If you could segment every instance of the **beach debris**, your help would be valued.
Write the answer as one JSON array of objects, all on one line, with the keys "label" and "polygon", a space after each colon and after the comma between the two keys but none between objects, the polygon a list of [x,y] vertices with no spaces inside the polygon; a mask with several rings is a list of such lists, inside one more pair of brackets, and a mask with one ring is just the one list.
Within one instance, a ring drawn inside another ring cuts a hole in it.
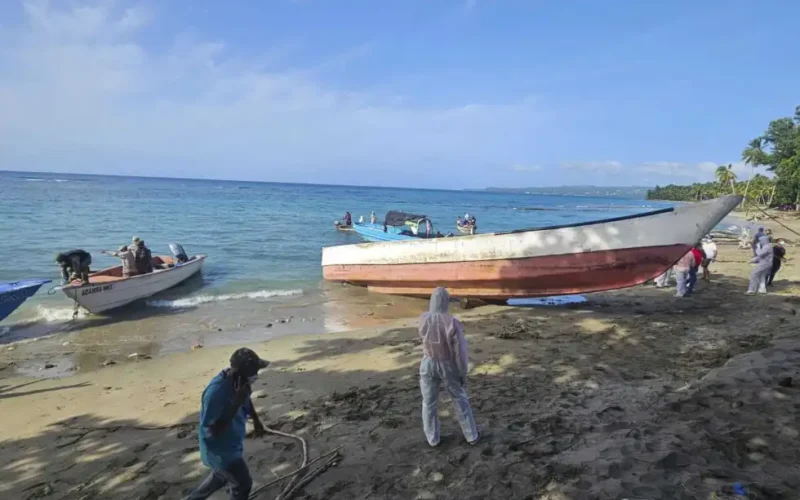
[{"label": "beach debris", "polygon": [[780,379],[778,383],[782,387],[788,388],[793,386],[793,378],[791,377],[784,377]]},{"label": "beach debris", "polygon": [[152,359],[152,357],[148,355],[144,354],[137,353],[133,353],[129,355],[128,356],[129,359],[141,359],[143,360]]},{"label": "beach debris", "polygon": [[514,323],[503,325],[501,331],[489,334],[492,336],[499,339],[520,339],[528,333],[526,321],[522,318],[518,318]]},{"label": "beach debris", "polygon": [[266,326],[266,328],[272,328],[273,324],[271,323],[267,323]]},{"label": "beach debris", "polygon": [[224,330],[221,328],[217,328],[218,333],[219,332],[221,332]]},{"label": "beach debris", "polygon": [[444,476],[441,472],[435,471],[429,475],[429,479],[434,482],[441,482],[444,480]]},{"label": "beach debris", "polygon": [[55,367],[56,365],[52,363],[47,363],[44,365],[44,369],[50,369]]},{"label": "beach debris", "polygon": [[70,344],[70,342],[68,341],[66,341],[62,343],[62,346],[69,346]]},{"label": "beach debris", "polygon": [[199,341],[195,341],[191,347],[192,350],[196,350],[201,349],[205,346]]},{"label": "beach debris", "polygon": [[102,363],[102,366],[106,367],[108,366],[115,365],[116,363],[116,361],[112,360],[107,360]]}]

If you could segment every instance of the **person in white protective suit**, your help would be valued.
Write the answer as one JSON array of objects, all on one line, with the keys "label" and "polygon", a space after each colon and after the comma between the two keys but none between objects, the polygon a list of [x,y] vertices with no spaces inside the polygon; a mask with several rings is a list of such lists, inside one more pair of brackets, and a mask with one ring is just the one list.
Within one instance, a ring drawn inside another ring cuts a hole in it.
[{"label": "person in white protective suit", "polygon": [[420,317],[419,330],[423,347],[423,357],[420,367],[420,386],[423,399],[422,412],[424,430],[428,443],[432,446],[437,446],[440,441],[440,424],[438,416],[438,401],[440,386],[443,385],[452,398],[455,412],[465,437],[469,444],[475,444],[480,437],[465,388],[468,365],[467,347],[462,324],[449,313],[449,294],[444,288],[440,287],[435,289],[431,297],[429,311]]},{"label": "person in white protective suit", "polygon": [[764,234],[759,239],[759,246],[756,252],[756,256],[749,262],[757,264],[751,273],[747,294],[753,294],[757,293],[762,294],[766,293],[766,281],[772,269],[773,257],[773,248],[769,241],[769,237]]}]

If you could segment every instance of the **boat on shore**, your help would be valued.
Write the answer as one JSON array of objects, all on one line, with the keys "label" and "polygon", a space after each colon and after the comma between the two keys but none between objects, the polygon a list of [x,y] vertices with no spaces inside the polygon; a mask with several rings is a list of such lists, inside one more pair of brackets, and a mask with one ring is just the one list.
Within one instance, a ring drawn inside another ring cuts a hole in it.
[{"label": "boat on shore", "polygon": [[429,296],[437,286],[445,286],[454,297],[496,301],[519,297],[537,297],[588,293],[629,287],[641,284],[663,273],[683,256],[741,202],[742,196],[730,195],[719,199],[622,217],[567,225],[451,238],[421,239],[324,247],[322,254],[323,277],[327,280],[368,287],[370,291],[411,296]]},{"label": "boat on shore", "polygon": [[18,308],[23,303],[37,292],[42,285],[52,282],[48,279],[36,279],[34,280],[25,280],[14,282],[6,282],[0,283],[0,321],[6,318]]},{"label": "boat on shore", "polygon": [[426,216],[397,211],[388,211],[383,223],[353,223],[353,229],[368,242],[412,241],[416,240],[436,238],[437,234],[433,229],[432,221]]},{"label": "boat on shore", "polygon": [[175,286],[186,280],[200,271],[206,259],[206,255],[199,255],[179,264],[175,258],[168,256],[154,256],[152,260],[154,270],[149,273],[126,277],[122,276],[122,265],[109,268],[90,274],[88,284],[76,282],[60,288],[66,296],[91,313],[99,313],[126,305],[137,300],[146,298]]}]

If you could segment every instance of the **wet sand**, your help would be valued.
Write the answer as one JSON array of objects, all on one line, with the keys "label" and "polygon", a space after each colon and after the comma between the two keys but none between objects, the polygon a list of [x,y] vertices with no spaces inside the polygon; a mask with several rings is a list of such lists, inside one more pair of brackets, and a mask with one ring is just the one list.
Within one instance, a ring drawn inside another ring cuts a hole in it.
[{"label": "wet sand", "polygon": [[[733,485],[740,482],[755,499],[795,499],[800,488],[800,428],[796,414],[800,406],[800,318],[800,270],[793,261],[783,267],[770,296],[744,296],[750,269],[748,252],[722,245],[711,282],[700,282],[695,297],[676,299],[673,288],[662,290],[649,286],[588,296],[589,302],[560,308],[486,307],[456,314],[464,320],[470,345],[471,367],[468,389],[483,437],[477,446],[466,445],[444,397],[441,408],[443,443],[431,449],[422,437],[417,367],[421,355],[414,320],[391,319],[392,298],[362,310],[366,324],[353,331],[246,341],[273,363],[257,383],[254,403],[268,426],[305,437],[312,458],[343,445],[341,462],[306,485],[299,498],[328,499],[386,498],[417,499],[687,499],[732,498]],[[45,380],[14,375],[15,351],[0,352],[0,410],[4,420],[0,435],[0,498],[91,498],[172,499],[198,483],[205,471],[199,461],[195,424],[202,387],[226,363],[231,347],[207,347],[148,359],[121,359],[114,365],[79,372],[70,377]],[[257,486],[299,467],[303,452],[294,440],[270,435],[246,442],[246,456]],[[262,498],[275,498],[279,485],[267,489]],[[368,321],[391,321],[390,326],[375,326]],[[796,247],[788,247],[788,257],[793,259]]]}]

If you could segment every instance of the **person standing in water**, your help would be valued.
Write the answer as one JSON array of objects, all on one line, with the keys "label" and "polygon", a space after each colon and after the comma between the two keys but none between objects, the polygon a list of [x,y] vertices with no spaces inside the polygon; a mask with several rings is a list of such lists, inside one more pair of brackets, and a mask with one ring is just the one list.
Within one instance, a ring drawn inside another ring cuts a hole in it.
[{"label": "person standing in water", "polygon": [[453,400],[454,410],[464,435],[469,444],[475,444],[479,439],[479,434],[465,388],[468,365],[467,346],[462,324],[449,313],[449,295],[445,288],[437,287],[430,298],[429,311],[420,317],[419,332],[423,347],[423,358],[420,365],[420,386],[423,400],[422,411],[424,433],[430,446],[435,447],[440,443],[440,424],[438,416],[438,399],[442,383]]}]

